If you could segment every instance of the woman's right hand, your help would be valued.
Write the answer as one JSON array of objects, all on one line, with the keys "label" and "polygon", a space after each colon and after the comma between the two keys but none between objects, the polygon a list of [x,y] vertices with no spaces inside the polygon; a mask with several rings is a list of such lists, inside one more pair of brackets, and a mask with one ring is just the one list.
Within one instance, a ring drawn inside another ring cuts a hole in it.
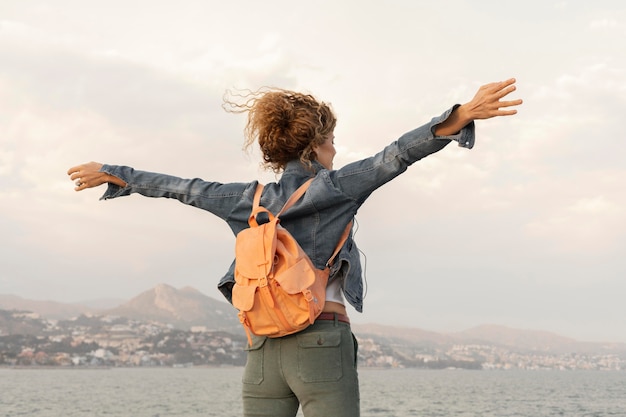
[{"label": "woman's right hand", "polygon": [[70,168],[67,173],[70,177],[70,180],[75,181],[76,186],[74,191],[81,191],[85,189],[99,186],[106,183],[112,183],[124,187],[126,186],[126,182],[117,177],[111,175],[100,171],[103,165],[103,164],[95,162],[90,162]]}]

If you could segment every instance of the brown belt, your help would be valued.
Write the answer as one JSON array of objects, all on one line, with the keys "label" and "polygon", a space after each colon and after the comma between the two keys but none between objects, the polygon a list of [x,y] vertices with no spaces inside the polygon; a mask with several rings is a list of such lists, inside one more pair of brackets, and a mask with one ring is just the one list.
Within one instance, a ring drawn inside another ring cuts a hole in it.
[{"label": "brown belt", "polygon": [[317,320],[319,320],[334,321],[335,319],[340,322],[348,323],[349,324],[350,322],[349,317],[345,315],[336,313],[332,313],[328,312],[326,313],[321,313],[317,318]]}]

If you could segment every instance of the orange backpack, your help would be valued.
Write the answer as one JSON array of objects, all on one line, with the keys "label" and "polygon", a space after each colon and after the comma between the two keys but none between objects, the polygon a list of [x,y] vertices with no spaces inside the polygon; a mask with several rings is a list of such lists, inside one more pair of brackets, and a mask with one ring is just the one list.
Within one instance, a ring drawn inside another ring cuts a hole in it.
[{"label": "orange backpack", "polygon": [[[322,311],[325,303],[326,287],[329,276],[329,267],[348,237],[352,223],[348,224],[333,254],[323,270],[315,268],[310,259],[290,233],[280,225],[280,215],[301,198],[308,188],[313,179],[310,179],[295,191],[276,216],[260,205],[260,201],[263,185],[259,184],[254,195],[253,207],[248,222],[250,227],[239,232],[236,238],[235,283],[232,292],[232,303],[239,311],[239,318],[251,342],[250,332],[256,335],[272,337],[279,337],[300,331],[312,324]],[[268,214],[269,222],[259,225],[257,221],[257,215],[263,212]]]}]

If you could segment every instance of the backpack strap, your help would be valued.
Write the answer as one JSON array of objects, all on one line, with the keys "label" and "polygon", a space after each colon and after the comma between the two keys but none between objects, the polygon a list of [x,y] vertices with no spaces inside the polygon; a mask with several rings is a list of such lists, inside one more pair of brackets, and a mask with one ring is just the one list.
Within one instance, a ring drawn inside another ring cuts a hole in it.
[{"label": "backpack strap", "polygon": [[258,183],[255,192],[253,200],[253,208],[255,208],[259,206],[260,204],[260,200],[262,192],[264,188],[264,185],[260,183]]},{"label": "backpack strap", "polygon": [[[307,190],[312,182],[314,178],[310,178],[298,188],[286,202],[283,207],[280,211],[276,216],[277,218],[284,212],[291,207],[294,203],[298,201]],[[334,259],[338,254],[345,243],[350,233],[353,223],[351,220],[347,225],[332,255],[330,259],[327,261],[326,266],[328,267],[333,264]]]},{"label": "backpack strap", "polygon": [[350,221],[347,225],[334,251],[332,255],[326,264],[326,267],[330,267],[333,263],[335,258],[338,254],[345,243],[346,242],[353,224],[353,221]]},{"label": "backpack strap", "polygon": [[258,182],[253,199],[253,204],[251,213],[248,220],[249,227],[257,227],[258,223],[256,217],[260,212],[266,212],[270,218],[271,221],[274,217],[270,211],[260,206],[260,200],[262,192],[264,188],[264,185]]},{"label": "backpack strap", "polygon": [[289,208],[302,197],[307,190],[314,179],[315,178],[310,178],[297,189],[290,197],[286,202],[280,211],[275,217],[278,217]]},{"label": "backpack strap", "polygon": [[264,212],[268,214],[270,221],[278,217],[302,197],[309,187],[314,178],[310,178],[297,189],[289,198],[281,209],[278,214],[274,215],[267,209],[261,206],[260,205],[260,200],[264,185],[258,183],[253,199],[253,204],[251,213],[248,222],[251,227],[256,227],[258,224],[256,217],[259,213]]},{"label": "backpack strap", "polygon": [[[256,219],[256,215],[260,212],[266,212],[271,217],[269,218],[278,217],[302,197],[308,189],[314,178],[311,178],[304,183],[291,195],[277,215],[275,216],[268,210],[260,206],[260,199],[264,187],[263,184],[258,183],[253,200],[253,208],[249,220],[250,226],[258,226]],[[354,221],[350,221],[347,225],[332,255],[326,264],[327,268],[331,265],[345,243],[346,242]]]}]

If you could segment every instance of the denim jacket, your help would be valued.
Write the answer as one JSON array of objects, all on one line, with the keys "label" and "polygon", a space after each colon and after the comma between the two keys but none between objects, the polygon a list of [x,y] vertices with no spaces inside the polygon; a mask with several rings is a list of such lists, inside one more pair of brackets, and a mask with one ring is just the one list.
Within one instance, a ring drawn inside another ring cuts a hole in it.
[{"label": "denim jacket", "polygon": [[[456,105],[424,125],[406,133],[375,155],[349,164],[337,170],[327,170],[315,160],[310,168],[296,160],[289,162],[278,182],[268,183],[262,192],[261,205],[276,214],[292,193],[309,178],[315,177],[305,195],[281,216],[281,225],[290,232],[309,256],[317,268],[324,268],[348,223],[353,219],[360,207],[373,191],[404,172],[408,166],[426,156],[442,149],[454,139],[461,147],[472,148],[474,144],[474,124],[470,123],[456,135],[443,137],[434,137],[434,127],[449,117]],[[257,181],[245,183],[226,183],[210,182],[199,179],[184,179],[168,175],[135,170],[125,166],[104,165],[101,170],[125,181],[127,186],[123,188],[110,184],[101,199],[108,199],[138,193],[145,196],[172,198],[186,204],[206,210],[226,221],[235,235],[247,227]],[[360,313],[363,307],[363,282],[359,252],[351,234],[341,250],[331,268],[330,279],[344,279],[343,289],[346,300]],[[228,271],[218,283],[218,287],[230,303],[234,276],[234,260]]]}]

